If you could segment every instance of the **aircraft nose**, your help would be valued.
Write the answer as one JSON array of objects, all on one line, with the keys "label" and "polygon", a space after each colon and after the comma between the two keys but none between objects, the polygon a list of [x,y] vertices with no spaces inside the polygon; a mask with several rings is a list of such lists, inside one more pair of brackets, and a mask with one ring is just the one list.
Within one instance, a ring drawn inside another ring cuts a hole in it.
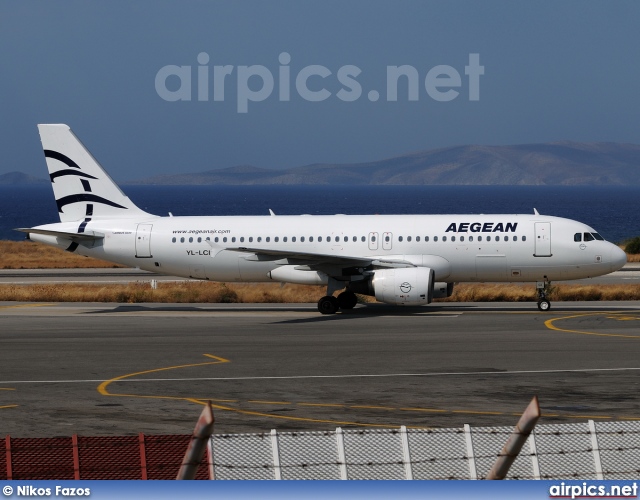
[{"label": "aircraft nose", "polygon": [[610,254],[610,258],[611,272],[617,271],[623,267],[627,262],[627,257],[625,252],[616,245],[612,245]]}]

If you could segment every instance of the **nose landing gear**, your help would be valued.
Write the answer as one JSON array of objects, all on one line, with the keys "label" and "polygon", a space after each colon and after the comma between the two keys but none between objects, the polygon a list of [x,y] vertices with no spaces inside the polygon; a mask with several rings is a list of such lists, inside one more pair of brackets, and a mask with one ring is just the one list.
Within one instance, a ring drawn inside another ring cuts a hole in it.
[{"label": "nose landing gear", "polygon": [[551,308],[551,304],[547,297],[551,284],[548,280],[543,282],[537,282],[536,284],[538,295],[538,301],[537,305],[539,310],[544,312],[549,310]]}]

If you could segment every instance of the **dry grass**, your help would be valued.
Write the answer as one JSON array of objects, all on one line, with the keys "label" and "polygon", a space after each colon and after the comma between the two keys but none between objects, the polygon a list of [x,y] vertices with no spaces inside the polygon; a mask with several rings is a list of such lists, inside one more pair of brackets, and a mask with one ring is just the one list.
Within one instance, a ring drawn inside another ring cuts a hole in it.
[{"label": "dry grass", "polygon": [[43,244],[30,241],[4,241],[0,240],[0,269],[35,269],[58,268],[108,268],[125,267],[116,264],[96,259],[85,257]]},{"label": "dry grass", "polygon": [[[159,283],[157,289],[153,290],[148,282],[139,282],[126,285],[77,284],[0,285],[0,301],[57,302],[107,302],[130,303],[152,302],[161,303],[314,303],[324,295],[324,287],[288,284],[284,286],[272,283],[262,284],[232,284],[204,282]],[[505,284],[460,284],[455,287],[452,298],[437,300],[448,302],[532,302],[536,300],[535,288],[530,284],[525,285]],[[640,300],[640,285],[602,285],[596,286],[574,285],[559,285],[552,288],[550,299],[554,301],[575,300],[585,301],[602,300]],[[376,302],[372,297],[359,297],[359,302]]]},{"label": "dry grass", "polygon": [[[535,287],[531,284],[475,284],[463,283],[455,286],[452,297],[438,300],[448,302],[513,302],[538,301]],[[549,295],[550,301],[559,301],[640,300],[640,285],[624,285],[610,284],[596,285],[562,284],[552,286]]]}]

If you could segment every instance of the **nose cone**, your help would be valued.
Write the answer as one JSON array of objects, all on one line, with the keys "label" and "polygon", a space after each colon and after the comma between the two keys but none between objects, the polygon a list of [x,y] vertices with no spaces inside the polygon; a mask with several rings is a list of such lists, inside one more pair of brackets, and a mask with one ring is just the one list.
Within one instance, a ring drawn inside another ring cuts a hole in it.
[{"label": "nose cone", "polygon": [[626,253],[621,249],[617,246],[613,245],[610,253],[610,257],[611,273],[620,269],[626,264],[627,260]]}]

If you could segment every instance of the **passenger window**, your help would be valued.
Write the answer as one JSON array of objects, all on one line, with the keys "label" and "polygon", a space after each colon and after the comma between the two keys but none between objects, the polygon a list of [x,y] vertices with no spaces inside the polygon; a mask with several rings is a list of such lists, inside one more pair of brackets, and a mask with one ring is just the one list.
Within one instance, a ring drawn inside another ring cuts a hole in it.
[{"label": "passenger window", "polygon": [[401,236],[399,236],[398,239],[399,242],[402,242],[403,241],[403,237]]},{"label": "passenger window", "polygon": [[219,241],[219,237],[215,237],[214,240],[215,243],[218,243]]},{"label": "passenger window", "polygon": [[197,242],[200,243],[201,243],[202,240],[201,237],[198,237]]},{"label": "passenger window", "polygon": [[276,236],[274,239],[274,242],[279,242],[279,237]]},{"label": "passenger window", "polygon": [[331,237],[329,236],[327,236],[326,239],[327,242],[331,242]]},{"label": "passenger window", "polygon": [[467,241],[472,242],[473,242],[473,236],[469,236],[469,240]]},{"label": "passenger window", "polygon": [[287,242],[288,238],[289,237],[284,236],[286,237],[283,237],[283,242]]},{"label": "passenger window", "polygon": [[296,242],[296,237],[294,237],[296,236],[292,237],[292,242]]},{"label": "passenger window", "polygon": [[523,234],[522,239],[523,242],[526,241],[526,236],[524,235]]},{"label": "passenger window", "polygon": [[357,237],[355,236],[353,236],[353,242],[357,242]]},{"label": "passenger window", "polygon": [[420,242],[420,236],[416,236],[416,242]]},{"label": "passenger window", "polygon": [[436,236],[434,236],[434,242],[437,242],[438,241],[438,237]]},{"label": "passenger window", "polygon": [[407,239],[408,242],[411,242],[412,241],[412,237],[410,236],[408,236]]},{"label": "passenger window", "polygon": [[482,240],[482,236],[478,236],[478,242],[481,242]]},{"label": "passenger window", "polygon": [[390,240],[390,238],[387,234],[385,237],[385,242],[389,242]]},{"label": "passenger window", "polygon": [[509,236],[505,236],[504,239],[504,241],[509,241]]},{"label": "passenger window", "polygon": [[176,237],[173,237],[172,240],[173,243],[176,243],[177,239],[176,241]]},{"label": "passenger window", "polygon": [[362,242],[365,242],[366,240],[365,236],[362,236],[361,239]]},{"label": "passenger window", "polygon": [[344,236],[344,242],[348,242],[348,237],[346,236]]},{"label": "passenger window", "polygon": [[189,239],[189,243],[192,243],[193,241],[193,237],[190,237]]},{"label": "passenger window", "polygon": [[335,236],[335,242],[339,242],[339,237],[337,236]]},{"label": "passenger window", "polygon": [[376,237],[375,236],[371,236],[371,241],[374,242],[376,241]]},{"label": "passenger window", "polygon": [[181,243],[184,243],[185,242],[185,238],[183,237],[181,237],[180,240]]},{"label": "passenger window", "polygon": [[425,242],[429,242],[429,236],[425,236]]},{"label": "passenger window", "polygon": [[460,236],[460,241],[463,242],[465,241],[465,237],[464,236]]},{"label": "passenger window", "polygon": [[515,234],[513,237],[513,241],[517,241],[518,238]]},{"label": "passenger window", "polygon": [[318,242],[322,242],[322,238],[320,235],[318,238]]},{"label": "passenger window", "polygon": [[500,237],[501,236],[497,235],[496,234],[495,241],[500,241]]},{"label": "passenger window", "polygon": [[446,242],[447,241],[447,237],[445,236],[443,236],[442,239],[443,242]]},{"label": "passenger window", "polygon": [[451,239],[452,242],[455,242],[456,241],[456,237],[454,236],[452,236]]},{"label": "passenger window", "polygon": [[597,240],[604,241],[604,238],[600,235],[598,234],[600,233],[592,233],[592,234],[595,238]]},{"label": "passenger window", "polygon": [[581,242],[582,240],[582,234],[580,233],[575,233],[574,236],[574,242]]},{"label": "passenger window", "polygon": [[223,242],[226,243],[227,241],[227,237],[223,237]]},{"label": "passenger window", "polygon": [[491,236],[490,235],[486,237],[486,241],[491,241]]},{"label": "passenger window", "polygon": [[236,242],[236,237],[232,237],[231,241],[234,242]]},{"label": "passenger window", "polygon": [[314,240],[313,236],[309,237],[309,242],[313,242]]},{"label": "passenger window", "polygon": [[266,242],[270,242],[270,237],[266,237]]},{"label": "passenger window", "polygon": [[590,233],[586,232],[584,234],[584,241],[586,242],[595,240],[595,239]]},{"label": "passenger window", "polygon": [[253,237],[249,237],[249,241],[248,239],[249,242],[253,242]]},{"label": "passenger window", "polygon": [[304,236],[300,238],[300,241],[303,242],[305,241],[305,237]]},{"label": "passenger window", "polygon": [[240,237],[240,242],[244,242],[244,237]]},{"label": "passenger window", "polygon": [[262,241],[262,237],[257,237],[257,242],[261,242]]}]

